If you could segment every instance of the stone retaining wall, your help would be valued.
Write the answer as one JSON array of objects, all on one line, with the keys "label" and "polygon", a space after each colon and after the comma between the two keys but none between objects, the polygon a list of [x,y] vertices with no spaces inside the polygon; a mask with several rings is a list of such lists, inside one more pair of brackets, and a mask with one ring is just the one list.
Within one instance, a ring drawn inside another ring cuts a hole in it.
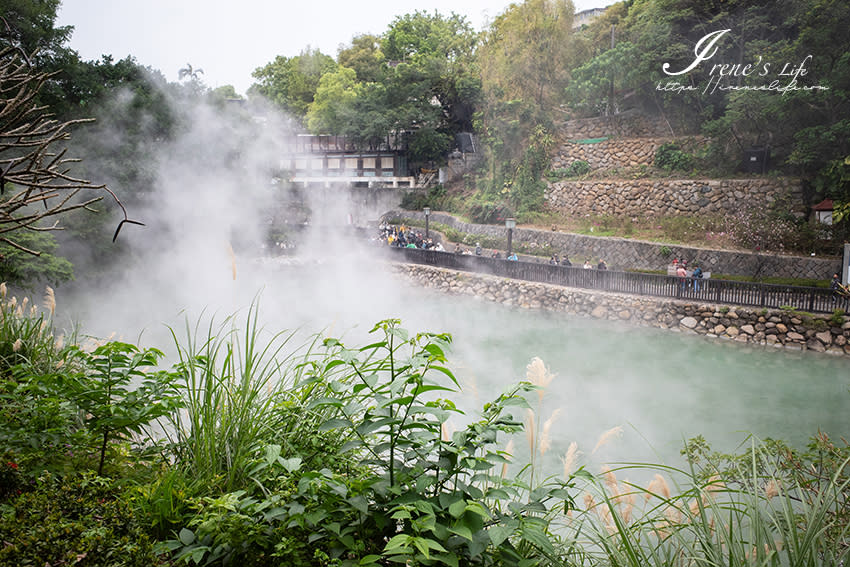
[{"label": "stone retaining wall", "polygon": [[545,194],[546,202],[555,210],[573,216],[596,215],[609,215],[621,217],[635,217],[729,213],[737,211],[749,203],[756,203],[761,207],[768,207],[777,200],[787,198],[794,203],[802,203],[802,190],[798,181],[786,178],[753,178],[714,180],[665,179],[558,181],[548,184]]},{"label": "stone retaining wall", "polygon": [[561,312],[584,317],[609,320],[665,329],[674,329],[737,342],[850,356],[850,317],[844,316],[840,325],[836,325],[828,317],[775,310],[757,309],[631,296],[566,288],[544,284],[520,281],[412,264],[393,264],[398,273],[420,285],[450,294],[474,296],[508,306]]},{"label": "stone retaining wall", "polygon": [[628,137],[670,137],[674,134],[663,120],[650,117],[635,111],[631,111],[611,116],[569,120],[561,124],[558,130],[558,136],[565,140],[590,139],[607,136]]},{"label": "stone retaining wall", "polygon": [[[610,269],[617,270],[635,269],[662,270],[674,258],[687,259],[690,264],[697,262],[707,271],[732,275],[756,276],[761,275],[789,278],[829,279],[841,266],[841,258],[824,258],[800,256],[786,256],[669,245],[623,238],[597,237],[552,231],[518,228],[513,232],[513,241],[541,247],[550,247],[574,260],[583,261],[587,256],[593,259],[604,258]],[[436,212],[430,215],[430,222],[444,224],[460,232],[502,239],[506,238],[506,229],[502,226],[465,223],[448,214]],[[411,211],[393,211],[385,214],[385,219],[413,219],[424,225],[424,213]]]},{"label": "stone retaining wall", "polygon": [[[674,140],[669,137],[663,138],[612,138],[594,143],[583,143],[565,142],[559,147],[552,160],[551,168],[555,170],[568,168],[574,161],[584,161],[588,163],[592,170],[605,170],[653,165],[656,151],[662,145]],[[675,139],[676,143],[685,151],[692,151],[697,147],[705,143],[705,139],[701,137]]]}]

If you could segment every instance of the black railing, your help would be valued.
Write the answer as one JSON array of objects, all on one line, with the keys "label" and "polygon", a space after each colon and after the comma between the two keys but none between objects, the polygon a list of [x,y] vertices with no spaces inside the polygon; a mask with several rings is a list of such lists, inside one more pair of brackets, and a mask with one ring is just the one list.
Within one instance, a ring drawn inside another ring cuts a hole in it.
[{"label": "black railing", "polygon": [[401,261],[438,267],[569,287],[619,293],[681,299],[722,304],[739,305],[775,309],[786,307],[813,313],[831,313],[836,309],[850,310],[850,299],[836,296],[830,289],[733,281],[729,280],[683,278],[673,276],[602,270],[499,259],[421,249],[389,247],[393,258]]}]

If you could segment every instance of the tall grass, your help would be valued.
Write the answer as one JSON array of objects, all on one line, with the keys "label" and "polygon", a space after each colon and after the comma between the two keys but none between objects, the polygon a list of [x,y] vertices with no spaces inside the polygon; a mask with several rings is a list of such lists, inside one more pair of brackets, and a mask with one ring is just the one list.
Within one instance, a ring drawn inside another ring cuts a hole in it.
[{"label": "tall grass", "polygon": [[[841,513],[846,506],[848,483],[846,472],[848,460],[843,461],[830,479],[817,488],[804,486],[778,474],[764,472],[763,454],[755,446],[751,451],[748,475],[727,485],[718,475],[705,480],[704,471],[679,469],[657,465],[631,465],[607,472],[587,487],[584,510],[568,523],[568,528],[587,552],[584,563],[594,565],[613,565],[634,567],[669,566],[780,566],[811,567],[842,564],[848,557],[848,530]],[[645,487],[616,480],[616,473],[638,469],[656,474],[654,480]],[[664,479],[669,476],[684,481],[680,489],[672,494]]]},{"label": "tall grass", "polygon": [[37,305],[26,297],[20,301],[14,296],[8,296],[6,283],[0,283],[0,373],[7,375],[12,368],[18,365],[25,364],[30,372],[45,373],[54,371],[60,358],[64,340],[54,337],[53,319],[56,307],[56,299],[53,289],[48,286],[45,293],[43,309],[39,309]]},{"label": "tall grass", "polygon": [[249,483],[252,466],[269,445],[278,445],[285,454],[295,446],[304,445],[304,438],[323,419],[306,409],[305,399],[311,396],[311,386],[300,379],[315,341],[296,344],[297,332],[282,332],[269,335],[258,325],[259,306],[255,303],[250,308],[241,331],[233,315],[218,325],[212,320],[202,332],[200,321],[192,328],[187,321],[184,337],[180,338],[172,328],[172,336],[177,348],[179,360],[175,367],[185,409],[171,416],[168,434],[176,461],[192,479],[225,491],[232,491]]}]

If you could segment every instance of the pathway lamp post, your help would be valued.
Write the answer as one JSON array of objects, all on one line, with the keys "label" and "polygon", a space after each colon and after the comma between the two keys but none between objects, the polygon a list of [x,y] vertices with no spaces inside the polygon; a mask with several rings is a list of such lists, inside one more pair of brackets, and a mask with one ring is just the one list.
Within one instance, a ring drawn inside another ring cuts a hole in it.
[{"label": "pathway lamp post", "polygon": [[431,211],[430,207],[424,207],[423,212],[424,212],[425,220],[425,238],[428,239],[429,237],[429,218]]},{"label": "pathway lamp post", "polygon": [[507,229],[507,257],[510,257],[512,253],[512,236],[513,230],[516,226],[516,218],[507,218],[505,221],[505,225]]}]

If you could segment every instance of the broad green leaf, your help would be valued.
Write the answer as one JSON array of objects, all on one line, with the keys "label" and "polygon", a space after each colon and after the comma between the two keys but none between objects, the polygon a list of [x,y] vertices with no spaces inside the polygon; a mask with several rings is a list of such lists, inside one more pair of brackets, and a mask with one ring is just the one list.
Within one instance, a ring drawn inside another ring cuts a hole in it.
[{"label": "broad green leaf", "polygon": [[368,511],[368,501],[362,495],[358,495],[348,499],[347,502],[354,508],[365,515]]},{"label": "broad green leaf", "polygon": [[351,428],[353,425],[351,421],[347,419],[339,418],[332,418],[322,423],[318,428],[319,431],[328,431],[333,429],[342,428]]},{"label": "broad green leaf", "polygon": [[299,457],[293,457],[288,459],[280,459],[279,461],[282,466],[288,471],[286,472],[292,473],[300,469],[302,464],[302,459]]},{"label": "broad green leaf", "polygon": [[461,499],[453,503],[449,506],[449,512],[451,516],[455,518],[459,518],[463,515],[467,508],[467,504],[465,500]]},{"label": "broad green leaf", "polygon": [[178,538],[181,543],[185,546],[189,546],[195,541],[195,537],[194,533],[190,530],[186,528],[182,528],[178,534]]},{"label": "broad green leaf", "polygon": [[448,530],[453,533],[470,541],[473,539],[471,530],[467,527],[463,525],[459,525],[454,527],[449,527]]},{"label": "broad green leaf", "polygon": [[384,551],[387,552],[398,550],[409,550],[408,544],[411,537],[406,534],[398,534],[389,540],[385,546]]},{"label": "broad green leaf", "polygon": [[487,533],[491,541],[495,547],[499,547],[510,535],[512,530],[504,526],[500,525],[495,525],[488,528]]}]

